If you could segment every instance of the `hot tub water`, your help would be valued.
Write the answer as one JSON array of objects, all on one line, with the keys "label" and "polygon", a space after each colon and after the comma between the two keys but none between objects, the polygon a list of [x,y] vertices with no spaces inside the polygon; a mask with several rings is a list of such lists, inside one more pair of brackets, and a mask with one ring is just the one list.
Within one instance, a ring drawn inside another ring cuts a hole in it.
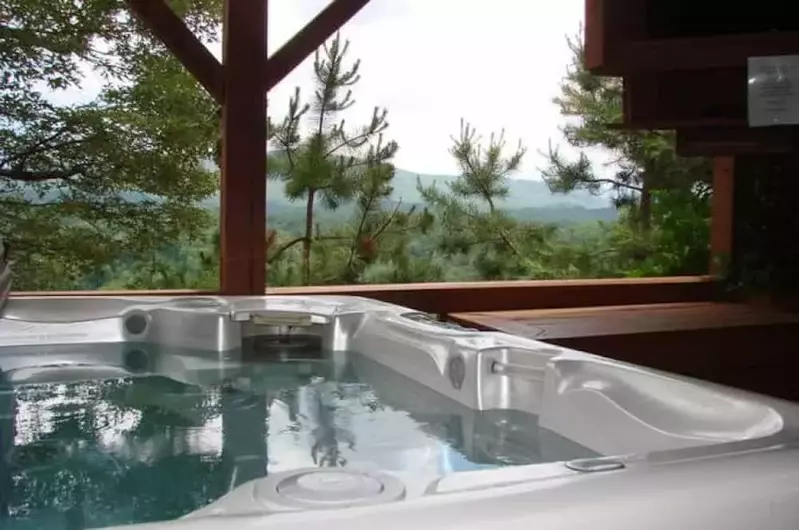
[{"label": "hot tub water", "polygon": [[[409,380],[386,390],[381,366],[353,353],[342,366],[340,351],[336,361],[299,351],[272,357],[269,361],[248,362],[201,385],[170,379],[140,366],[138,376],[42,383],[42,373],[21,377],[19,372],[0,374],[0,528],[66,530],[174,519],[191,513],[248,481],[281,472],[309,467],[342,468],[434,475],[469,470],[583,457],[596,454],[537,426],[535,417],[521,412],[469,410]],[[539,443],[541,433],[547,438],[547,450]]]}]

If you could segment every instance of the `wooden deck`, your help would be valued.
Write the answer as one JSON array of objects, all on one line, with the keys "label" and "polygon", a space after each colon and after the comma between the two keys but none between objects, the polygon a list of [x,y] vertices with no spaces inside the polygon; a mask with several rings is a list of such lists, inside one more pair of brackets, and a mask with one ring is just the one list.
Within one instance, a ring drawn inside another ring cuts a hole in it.
[{"label": "wooden deck", "polygon": [[796,353],[799,349],[799,315],[765,308],[733,303],[692,302],[686,303],[647,304],[578,308],[467,313],[456,313],[449,315],[452,320],[463,325],[501,331],[634,363],[799,401],[799,385],[786,375],[799,366]]},{"label": "wooden deck", "polygon": [[[383,284],[295,287],[268,287],[265,294],[280,295],[345,295],[367,297],[435,314],[462,312],[585,307],[630,304],[646,304],[706,301],[714,299],[718,288],[713,276],[678,276],[680,277],[564,280]],[[20,292],[12,292],[12,297],[115,296],[193,296],[218,294],[210,291],[161,290],[156,291]]]}]

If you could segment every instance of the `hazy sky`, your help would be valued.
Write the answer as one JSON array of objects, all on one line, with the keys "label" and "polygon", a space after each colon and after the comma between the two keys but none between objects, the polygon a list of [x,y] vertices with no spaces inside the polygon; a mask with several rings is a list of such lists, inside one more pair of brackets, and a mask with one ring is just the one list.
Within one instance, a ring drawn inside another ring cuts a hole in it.
[{"label": "hazy sky", "polygon": [[[541,0],[373,0],[342,29],[342,37],[350,40],[350,58],[360,58],[362,79],[353,91],[357,104],[344,115],[349,123],[361,123],[370,117],[374,106],[388,107],[390,126],[387,134],[401,145],[395,162],[398,167],[419,173],[452,174],[457,170],[448,152],[450,136],[458,133],[461,117],[472,123],[484,136],[504,128],[510,147],[520,140],[529,148],[519,177],[535,177],[544,161],[537,151],[546,149],[549,141],[562,142],[558,126],[564,123],[551,99],[558,94],[560,81],[571,58],[565,37],[577,34],[582,23],[584,0],[561,0],[552,3]],[[269,0],[269,53],[276,50],[330,1],[326,0]],[[269,94],[270,116],[280,120],[296,85],[310,98],[312,57],[308,59]],[[85,98],[99,87],[99,80],[89,75],[83,87],[59,94],[56,99],[69,102]],[[210,46],[215,55],[220,55],[220,44]]]},{"label": "hazy sky", "polygon": [[[372,0],[369,4],[342,29],[342,36],[351,41],[351,57],[361,59],[362,80],[354,91],[356,106],[347,114],[349,122],[360,116],[367,119],[375,105],[388,107],[391,136],[399,142],[400,149],[395,161],[398,167],[422,173],[455,173],[455,167],[449,154],[450,136],[458,132],[460,117],[467,119],[484,135],[504,128],[510,145],[515,145],[520,138],[529,149],[522,173],[532,176],[543,163],[537,150],[545,149],[550,139],[560,141],[558,126],[563,122],[552,102],[571,57],[565,38],[578,32],[583,16],[584,0],[561,0],[555,2],[512,0]],[[270,0],[269,39],[270,54],[327,4],[328,0]],[[280,117],[295,86],[310,87],[311,63],[310,58],[269,94],[270,115]]]}]

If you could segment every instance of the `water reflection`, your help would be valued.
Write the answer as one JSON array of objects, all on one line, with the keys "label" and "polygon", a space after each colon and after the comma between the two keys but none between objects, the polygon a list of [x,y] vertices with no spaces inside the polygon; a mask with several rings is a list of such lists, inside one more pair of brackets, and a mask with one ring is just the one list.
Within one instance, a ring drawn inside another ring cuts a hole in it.
[{"label": "water reflection", "polygon": [[13,399],[15,412],[3,427],[3,433],[14,431],[14,442],[3,451],[4,466],[11,478],[9,492],[4,498],[11,528],[74,529],[179,517],[220,496],[224,491],[224,465],[217,454],[206,454],[191,443],[189,434],[196,429],[201,429],[219,415],[218,393],[204,393],[164,378],[150,378],[32,385],[2,390]]},{"label": "water reflection", "polygon": [[[464,408],[359,356],[349,357],[345,368],[306,355],[269,362],[210,361],[164,355],[152,358],[133,376],[113,379],[23,384],[0,371],[0,527],[17,530],[22,528],[77,529],[171,519],[195,511],[243,483],[273,472],[303,467],[372,466],[383,470],[437,474],[486,466],[532,463],[563,454],[548,454],[533,417],[501,413],[478,413]],[[558,451],[575,451],[557,440]]]},{"label": "water reflection", "polygon": [[11,471],[6,456],[12,452],[16,433],[15,426],[16,404],[14,393],[7,386],[4,372],[0,369],[0,521],[5,521],[9,516],[10,500],[13,483]]},{"label": "water reflection", "polygon": [[344,396],[339,385],[329,385],[325,383],[324,379],[317,377],[305,388],[303,393],[307,401],[307,419],[315,426],[312,430],[313,444],[311,448],[311,455],[314,463],[320,467],[334,467],[345,466],[348,462],[346,457],[342,455],[339,444],[344,443],[348,449],[355,450],[355,437],[353,433],[341,425],[348,423],[349,417],[346,415],[340,418],[336,417],[338,409],[335,401],[341,401]]},{"label": "water reflection", "polygon": [[231,490],[242,483],[265,476],[267,471],[267,396],[262,394],[250,394],[237,389],[228,383],[222,388],[222,428],[223,436],[222,459],[226,467],[226,473],[229,477],[228,490]]}]

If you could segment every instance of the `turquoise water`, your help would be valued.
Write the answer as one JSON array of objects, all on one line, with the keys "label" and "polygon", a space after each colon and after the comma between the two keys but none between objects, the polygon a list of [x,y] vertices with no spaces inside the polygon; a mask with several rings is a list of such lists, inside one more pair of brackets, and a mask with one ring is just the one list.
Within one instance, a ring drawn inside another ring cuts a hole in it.
[{"label": "turquoise water", "polygon": [[[478,413],[464,409],[408,381],[406,385],[386,384],[385,369],[367,361],[336,368],[331,360],[289,359],[243,364],[235,370],[176,371],[175,379],[157,375],[59,383],[12,384],[10,372],[0,376],[0,528],[70,530],[177,518],[208,504],[242,483],[281,470],[319,466],[370,466],[385,470],[441,473],[583,456],[581,448],[564,440],[555,440],[556,450],[544,448],[533,416],[507,413]],[[359,378],[359,370],[368,372],[374,384]]]}]

